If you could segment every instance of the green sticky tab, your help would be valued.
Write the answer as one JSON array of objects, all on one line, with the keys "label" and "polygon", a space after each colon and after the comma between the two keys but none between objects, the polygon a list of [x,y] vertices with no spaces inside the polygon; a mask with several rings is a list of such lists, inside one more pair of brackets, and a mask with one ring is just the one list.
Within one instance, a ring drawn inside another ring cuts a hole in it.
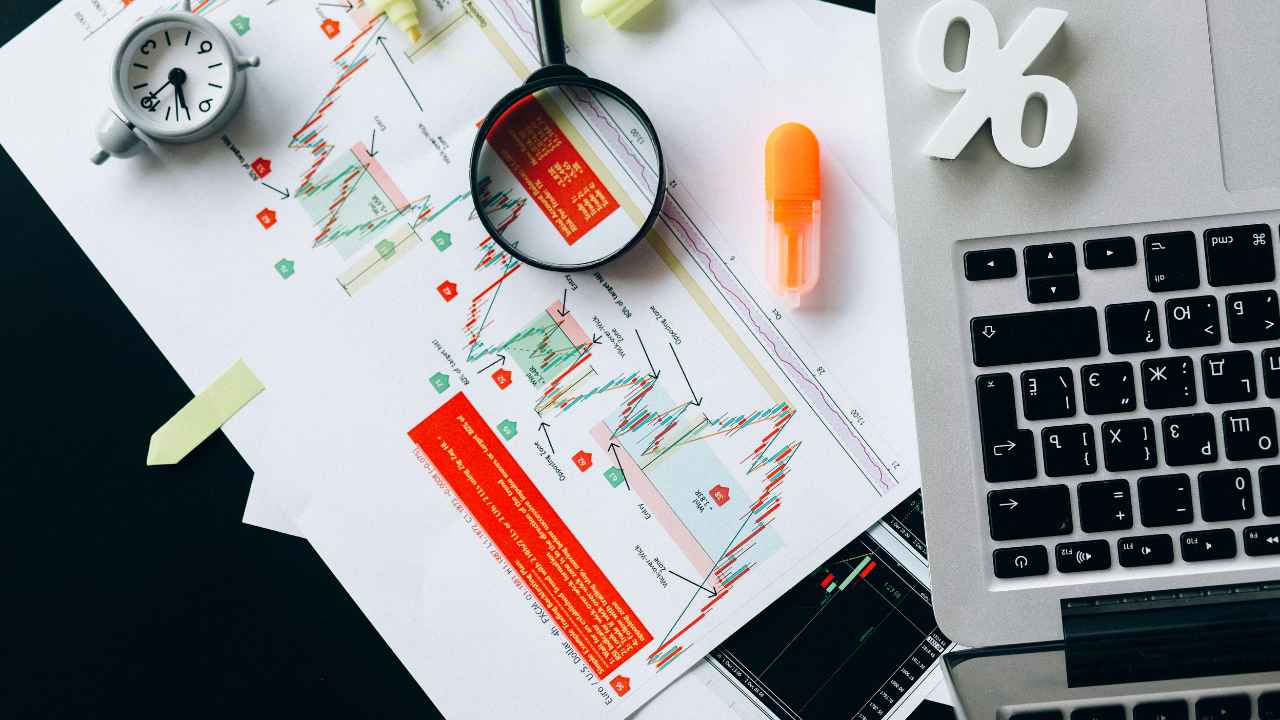
[{"label": "green sticky tab", "polygon": [[224,424],[240,409],[265,388],[242,360],[238,360],[213,383],[197,395],[151,436],[146,465],[165,465],[177,463]]}]

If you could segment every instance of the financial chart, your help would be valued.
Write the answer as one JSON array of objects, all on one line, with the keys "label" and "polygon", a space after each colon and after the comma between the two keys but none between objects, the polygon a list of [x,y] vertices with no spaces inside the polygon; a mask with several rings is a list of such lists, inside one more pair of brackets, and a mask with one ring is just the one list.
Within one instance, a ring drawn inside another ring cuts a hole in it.
[{"label": "financial chart", "polygon": [[916,492],[908,497],[883,518],[881,522],[895,532],[904,542],[924,559],[928,558],[925,533],[921,492]]},{"label": "financial chart", "polygon": [[[935,623],[928,588],[869,533],[864,533],[840,550],[710,654],[709,663],[757,706],[780,718],[815,720],[876,720],[887,716],[915,687],[952,644]],[[919,493],[886,516],[883,524],[918,517]]]}]

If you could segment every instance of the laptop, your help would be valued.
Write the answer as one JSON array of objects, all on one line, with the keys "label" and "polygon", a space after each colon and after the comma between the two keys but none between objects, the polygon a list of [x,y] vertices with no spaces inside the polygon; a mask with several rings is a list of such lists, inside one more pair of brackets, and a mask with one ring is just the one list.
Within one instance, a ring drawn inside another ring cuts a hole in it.
[{"label": "laptop", "polygon": [[[1276,290],[1276,244],[1280,207],[1280,3],[1264,0],[1101,2],[1094,0],[896,0],[877,7],[903,273],[935,613],[944,632],[970,650],[948,658],[952,681],[970,719],[1166,720],[1280,718],[1280,600],[1280,447],[1275,410],[1280,394],[1280,304]],[[994,97],[986,84],[930,82],[921,65],[937,57],[954,79],[972,62],[1016,97]],[[963,142],[968,126],[942,129],[965,94],[996,117]],[[930,12],[978,18],[981,29],[964,22],[923,29]],[[1064,150],[1051,148],[1072,118],[1059,83],[1079,111]],[[947,132],[959,151],[945,160],[936,140]],[[1004,53],[1023,29],[1021,46]],[[945,49],[920,46],[941,39]]]}]

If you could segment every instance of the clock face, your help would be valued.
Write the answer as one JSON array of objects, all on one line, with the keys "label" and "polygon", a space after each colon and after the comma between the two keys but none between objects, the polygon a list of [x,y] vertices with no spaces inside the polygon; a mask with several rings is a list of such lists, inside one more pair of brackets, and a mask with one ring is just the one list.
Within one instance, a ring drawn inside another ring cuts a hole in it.
[{"label": "clock face", "polygon": [[149,26],[130,41],[124,51],[118,71],[130,119],[145,131],[162,136],[181,136],[195,131],[217,118],[231,95],[233,79],[234,62],[223,39],[199,26],[178,21],[165,21]]}]

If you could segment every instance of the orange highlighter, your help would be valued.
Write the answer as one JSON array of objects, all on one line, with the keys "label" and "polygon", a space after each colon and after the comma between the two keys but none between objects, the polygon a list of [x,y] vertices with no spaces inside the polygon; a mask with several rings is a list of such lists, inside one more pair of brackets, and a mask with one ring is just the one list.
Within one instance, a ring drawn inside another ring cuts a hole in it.
[{"label": "orange highlighter", "polygon": [[767,203],[766,273],[770,287],[793,307],[799,306],[802,296],[814,288],[819,278],[821,197],[820,158],[818,141],[810,129],[800,123],[786,123],[774,129],[767,139],[765,150],[765,191]]}]

